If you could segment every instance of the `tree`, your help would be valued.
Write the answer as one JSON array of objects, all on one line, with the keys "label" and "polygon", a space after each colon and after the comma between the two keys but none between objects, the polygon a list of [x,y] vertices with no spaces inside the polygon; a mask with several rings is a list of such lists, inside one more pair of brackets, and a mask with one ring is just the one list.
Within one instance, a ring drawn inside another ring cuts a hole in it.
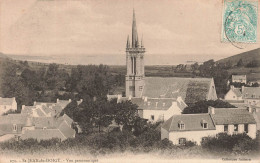
[{"label": "tree", "polygon": [[209,101],[203,100],[205,101],[200,101],[196,102],[193,106],[189,106],[185,108],[184,109],[182,112],[184,114],[189,114],[204,113],[208,113],[208,107],[211,106],[215,108],[234,108],[236,107],[227,102],[220,100],[207,100]]}]

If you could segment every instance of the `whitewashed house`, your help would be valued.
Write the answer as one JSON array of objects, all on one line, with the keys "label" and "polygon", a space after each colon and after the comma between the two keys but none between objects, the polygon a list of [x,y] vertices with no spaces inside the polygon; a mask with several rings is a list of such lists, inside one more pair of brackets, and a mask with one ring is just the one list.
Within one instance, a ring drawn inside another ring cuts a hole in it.
[{"label": "whitewashed house", "polygon": [[224,98],[225,100],[229,100],[234,101],[232,100],[239,101],[244,100],[242,98],[242,94],[240,88],[236,88],[232,85],[231,84],[230,89],[226,94]]},{"label": "whitewashed house", "polygon": [[4,98],[0,97],[0,115],[4,114],[5,113],[10,110],[15,111],[17,110],[17,103],[15,97],[11,98]]},{"label": "whitewashed house", "polygon": [[183,144],[187,141],[193,141],[200,145],[201,141],[209,136],[215,136],[216,134],[225,132],[231,135],[241,133],[247,133],[252,139],[256,138],[256,122],[254,118],[252,113],[252,109],[246,110],[248,109],[228,108],[217,108],[209,107],[209,113],[203,114],[190,114],[174,115],[163,124],[161,128],[161,140],[166,138],[172,141],[175,145]]},{"label": "whitewashed house", "polygon": [[233,82],[241,83],[245,83],[246,85],[247,81],[246,75],[232,75],[232,82],[235,83]]},{"label": "whitewashed house", "polygon": [[183,109],[187,106],[181,97],[175,98],[146,98],[148,97],[137,98],[133,97],[135,98],[130,97],[128,98],[119,96],[118,100],[116,101],[119,102],[128,100],[130,101],[138,106],[138,113],[140,117],[146,119],[151,122],[165,121],[171,117],[173,115],[180,115]]}]

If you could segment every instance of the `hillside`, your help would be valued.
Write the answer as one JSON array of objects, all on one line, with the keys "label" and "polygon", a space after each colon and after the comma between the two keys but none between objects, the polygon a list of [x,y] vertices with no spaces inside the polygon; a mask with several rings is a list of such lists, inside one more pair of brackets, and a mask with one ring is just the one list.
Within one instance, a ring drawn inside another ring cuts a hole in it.
[{"label": "hillside", "polygon": [[244,64],[248,64],[251,61],[256,60],[260,62],[260,48],[257,49],[256,49],[246,52],[242,53],[226,58],[222,59],[216,62],[221,63],[226,63],[230,61],[234,67],[235,64],[236,65],[239,60],[242,59],[242,60]]}]

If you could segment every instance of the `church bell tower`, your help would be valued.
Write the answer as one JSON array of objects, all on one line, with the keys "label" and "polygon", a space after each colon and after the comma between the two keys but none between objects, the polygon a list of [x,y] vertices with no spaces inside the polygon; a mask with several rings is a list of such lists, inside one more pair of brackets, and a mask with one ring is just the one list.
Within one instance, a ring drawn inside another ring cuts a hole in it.
[{"label": "church bell tower", "polygon": [[130,46],[130,44],[129,35],[127,39],[126,50],[126,61],[127,71],[125,83],[126,83],[126,97],[141,97],[144,87],[144,79],[145,75],[144,68],[144,57],[145,49],[143,45],[143,39],[141,39],[141,43],[139,44],[137,29],[136,24],[135,11],[133,11],[132,33],[132,42]]}]

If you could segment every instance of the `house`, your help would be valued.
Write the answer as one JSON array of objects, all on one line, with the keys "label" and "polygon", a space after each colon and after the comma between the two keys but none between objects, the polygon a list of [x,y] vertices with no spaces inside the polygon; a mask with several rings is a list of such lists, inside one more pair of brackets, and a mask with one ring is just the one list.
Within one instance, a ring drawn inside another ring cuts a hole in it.
[{"label": "house", "polygon": [[119,96],[118,100],[116,101],[119,102],[128,100],[130,101],[138,106],[138,115],[142,118],[146,119],[151,122],[153,122],[164,121],[168,119],[173,115],[177,115],[181,114],[182,110],[187,106],[181,97],[175,98],[151,98],[145,97],[139,98],[133,97],[128,98]]},{"label": "house", "polygon": [[[68,100],[60,100],[58,98],[56,103],[38,102],[35,101],[33,106],[28,106],[22,105],[22,107],[21,114],[25,115],[29,114],[33,117],[51,117],[58,116],[62,111],[71,101],[70,99]],[[81,101],[77,101],[77,104],[79,104],[84,100],[79,100]]]},{"label": "house", "polygon": [[260,87],[248,87],[242,86],[242,90],[241,88],[242,94],[242,98],[246,101],[244,102],[250,105],[255,105],[260,102]]},{"label": "house", "polygon": [[166,138],[170,140],[175,144],[183,144],[187,141],[193,141],[200,145],[202,139],[206,139],[209,136],[215,136],[216,134],[225,132],[231,135],[246,132],[252,139],[256,138],[256,122],[254,118],[252,113],[252,109],[248,109],[228,108],[217,108],[209,107],[209,112],[202,114],[188,114],[174,115],[170,118],[162,125],[161,130],[161,140]]},{"label": "house", "polygon": [[16,137],[23,139],[33,138],[39,140],[45,140],[53,138],[57,138],[63,140],[75,137],[75,131],[72,127],[73,120],[70,118],[65,114],[62,116],[57,118],[53,117],[32,117],[28,115],[16,114],[9,114],[4,116],[0,116],[0,140],[7,140],[5,139],[1,139],[1,138],[9,136],[9,138]]},{"label": "house", "polygon": [[247,82],[246,75],[232,75],[232,83],[238,82],[236,83],[242,83],[247,84]]},{"label": "house", "polygon": [[5,113],[10,110],[15,111],[17,110],[17,103],[15,97],[11,98],[4,98],[0,97],[0,115],[4,114]]},{"label": "house", "polygon": [[242,93],[240,89],[241,88],[236,88],[232,85],[231,84],[230,89],[226,94],[224,98],[226,100],[236,101],[240,101],[243,100],[242,97]]}]

